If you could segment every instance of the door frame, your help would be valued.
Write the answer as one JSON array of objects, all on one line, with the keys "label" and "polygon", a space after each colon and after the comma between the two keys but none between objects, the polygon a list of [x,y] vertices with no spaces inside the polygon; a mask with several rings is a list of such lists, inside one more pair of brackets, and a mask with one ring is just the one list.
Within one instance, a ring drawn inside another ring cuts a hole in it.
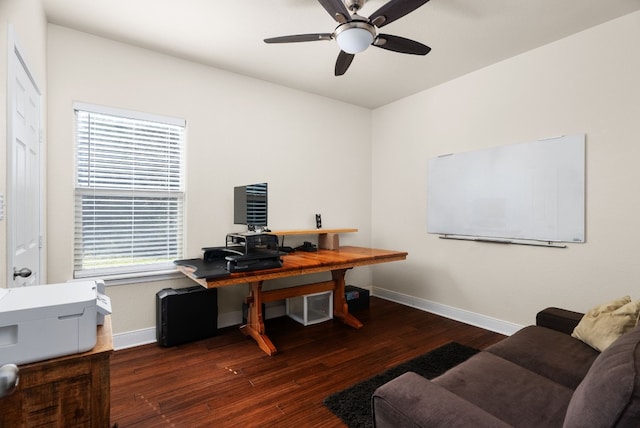
[{"label": "door frame", "polygon": [[19,45],[16,33],[12,24],[8,24],[7,37],[7,75],[6,126],[7,130],[6,165],[5,215],[6,221],[6,283],[9,288],[13,284],[14,252],[14,230],[13,225],[14,221],[13,204],[14,197],[13,168],[13,147],[14,135],[13,118],[15,103],[15,70],[19,65],[23,68],[37,92],[39,100],[38,137],[39,141],[38,166],[39,171],[38,220],[39,235],[38,256],[38,269],[40,273],[40,284],[46,283],[46,274],[44,270],[44,214],[43,192],[44,180],[43,145],[43,120],[42,93],[36,80],[25,58],[24,51]]}]

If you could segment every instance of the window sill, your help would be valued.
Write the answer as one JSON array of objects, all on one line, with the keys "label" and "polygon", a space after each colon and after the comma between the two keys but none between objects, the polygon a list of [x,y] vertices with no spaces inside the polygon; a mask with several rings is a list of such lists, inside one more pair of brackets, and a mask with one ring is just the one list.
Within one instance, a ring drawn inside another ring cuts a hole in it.
[{"label": "window sill", "polygon": [[103,280],[106,287],[131,284],[179,279],[184,277],[184,275],[175,269],[168,269],[166,270],[150,271],[146,272],[130,273],[117,274],[98,276],[100,277],[87,277],[79,278],[76,280]]}]

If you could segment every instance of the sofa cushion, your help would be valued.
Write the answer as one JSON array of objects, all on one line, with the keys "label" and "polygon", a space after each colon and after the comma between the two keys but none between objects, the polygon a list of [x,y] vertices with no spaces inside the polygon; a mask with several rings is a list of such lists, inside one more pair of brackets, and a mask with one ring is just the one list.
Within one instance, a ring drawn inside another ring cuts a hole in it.
[{"label": "sofa cushion", "polygon": [[571,399],[573,390],[559,384],[488,352],[481,352],[435,379],[432,382],[459,396],[510,425],[521,427],[561,427],[567,407]]},{"label": "sofa cushion", "polygon": [[486,351],[503,358],[572,389],[577,388],[599,353],[589,346],[567,334],[539,326],[530,326],[522,329],[511,336],[487,348]]},{"label": "sofa cushion", "polygon": [[632,329],[636,326],[640,309],[640,301],[632,302],[628,296],[613,301],[590,309],[583,317],[572,333],[572,336],[584,342],[599,351],[603,351],[609,346],[618,338]]},{"label": "sofa cushion", "polygon": [[430,426],[441,426],[449,428],[507,428],[511,426],[471,403],[422,377],[412,372],[407,372],[378,388],[372,396],[372,409],[375,428],[414,428]]},{"label": "sofa cushion", "polygon": [[582,382],[576,390],[568,408],[564,424],[564,428],[593,427],[640,427],[640,326],[622,336],[598,356]]}]

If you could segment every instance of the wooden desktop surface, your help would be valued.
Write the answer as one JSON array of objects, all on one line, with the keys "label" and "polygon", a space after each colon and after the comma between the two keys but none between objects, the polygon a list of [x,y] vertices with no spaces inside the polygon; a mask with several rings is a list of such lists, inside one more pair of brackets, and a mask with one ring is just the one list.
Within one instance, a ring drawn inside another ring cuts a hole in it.
[{"label": "wooden desktop surface", "polygon": [[401,260],[406,259],[407,252],[396,251],[350,246],[343,246],[336,250],[326,250],[320,249],[316,252],[308,252],[298,251],[282,256],[283,267],[246,272],[235,272],[226,277],[209,279],[203,278],[196,278],[192,275],[194,269],[187,266],[176,266],[179,270],[196,282],[208,288],[213,288],[237,284],[276,279],[285,277],[296,276],[312,273],[330,271],[338,269],[348,269],[354,267]]},{"label": "wooden desktop surface", "polygon": [[[315,252],[296,251],[282,257],[283,266],[278,268],[233,273],[226,277],[205,279],[193,277],[194,268],[186,266],[176,266],[180,271],[204,287],[213,288],[243,283],[250,284],[250,294],[246,300],[249,305],[247,324],[240,328],[243,333],[254,338],[261,349],[269,355],[275,355],[277,351],[265,332],[262,304],[271,301],[326,291],[333,291],[333,316],[346,324],[359,329],[363,324],[349,313],[344,293],[346,271],[355,267],[404,260],[407,256],[407,252],[349,246],[344,246],[333,250],[320,249]],[[331,280],[267,291],[262,291],[262,285],[265,280],[304,275],[319,272],[331,272]]]}]

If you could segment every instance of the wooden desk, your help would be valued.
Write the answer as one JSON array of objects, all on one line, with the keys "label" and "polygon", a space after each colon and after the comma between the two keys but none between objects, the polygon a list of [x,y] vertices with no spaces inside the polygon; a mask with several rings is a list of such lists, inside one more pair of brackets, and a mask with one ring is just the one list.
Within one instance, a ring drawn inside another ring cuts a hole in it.
[{"label": "wooden desk", "polygon": [[[265,332],[262,304],[286,298],[333,290],[333,317],[355,328],[361,328],[363,324],[349,313],[344,293],[346,271],[354,267],[402,260],[406,259],[407,253],[403,252],[348,246],[334,250],[325,250],[321,249],[316,252],[304,252],[300,251],[283,256],[283,266],[279,268],[247,272],[232,273],[229,277],[209,279],[196,278],[192,275],[193,269],[186,266],[176,267],[183,273],[204,287],[213,288],[243,283],[250,284],[250,295],[246,298],[249,305],[247,324],[241,327],[241,331],[255,339],[261,349],[270,356],[278,352]],[[332,280],[268,291],[262,291],[262,283],[267,280],[303,275],[317,272],[331,272]]]},{"label": "wooden desk", "polygon": [[43,426],[52,427],[93,427],[108,428],[110,424],[110,357],[113,350],[111,319],[107,315],[104,325],[97,327],[97,342],[95,347],[89,351],[19,366],[19,382],[16,390],[10,395],[0,399],[0,427],[25,427]]}]

